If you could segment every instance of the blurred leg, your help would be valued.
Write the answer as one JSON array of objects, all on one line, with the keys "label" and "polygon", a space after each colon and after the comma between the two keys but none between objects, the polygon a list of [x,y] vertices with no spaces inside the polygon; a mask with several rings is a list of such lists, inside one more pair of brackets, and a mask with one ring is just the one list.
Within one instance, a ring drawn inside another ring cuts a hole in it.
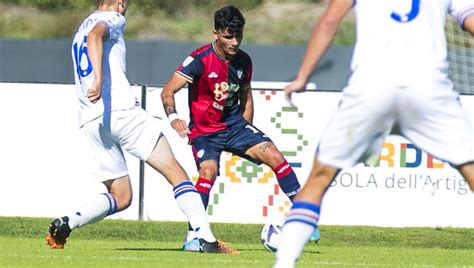
[{"label": "blurred leg", "polygon": [[470,162],[459,166],[457,168],[459,171],[463,176],[468,183],[470,187],[471,191],[473,191],[474,193],[474,162]]},{"label": "blurred leg", "polygon": [[275,267],[293,267],[300,255],[306,243],[317,227],[319,219],[320,207],[322,199],[326,190],[337,173],[338,169],[322,164],[315,160],[312,170],[306,183],[295,198],[293,206],[289,213],[284,226],[277,253],[277,261]]}]

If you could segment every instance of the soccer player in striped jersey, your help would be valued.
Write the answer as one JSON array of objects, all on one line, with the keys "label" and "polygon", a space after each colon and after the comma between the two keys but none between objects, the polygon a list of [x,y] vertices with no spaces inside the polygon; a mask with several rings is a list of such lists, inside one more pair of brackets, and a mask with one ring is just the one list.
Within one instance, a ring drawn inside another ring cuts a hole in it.
[{"label": "soccer player in striped jersey", "polygon": [[108,191],[99,195],[85,205],[66,216],[55,219],[50,225],[46,243],[53,249],[62,249],[72,230],[103,219],[130,206],[132,199],[132,190],[127,167],[123,153],[123,149],[144,161],[164,176],[173,187],[174,196],[180,208],[198,234],[200,251],[214,253],[233,253],[226,246],[216,240],[211,231],[207,216],[198,193],[185,172],[176,160],[166,139],[162,134],[159,119],[155,118],[142,109],[133,94],[126,75],[126,48],[123,34],[126,22],[124,15],[128,7],[128,0],[97,0],[98,9],[84,20],[77,30],[72,47],[72,55],[74,64],[76,89],[79,102],[80,127],[91,147],[92,157],[96,165],[96,178],[104,184]]},{"label": "soccer player in striped jersey", "polygon": [[341,103],[321,138],[313,168],[301,192],[297,195],[284,227],[277,254],[276,267],[293,267],[312,232],[317,227],[320,214],[320,207],[325,191],[340,170],[366,160],[367,156],[378,155],[384,140],[395,125],[406,138],[426,152],[455,166],[465,178],[470,187],[474,192],[474,145],[472,141],[473,134],[467,114],[462,107],[457,93],[448,77],[447,44],[444,27],[448,13],[456,18],[461,28],[474,35],[474,2],[470,0],[331,0],[313,28],[304,59],[295,80],[284,89],[290,102],[292,93],[305,91],[305,86],[311,74],[333,39],[343,17],[353,8],[356,14],[356,43],[352,58],[352,74],[343,92]]},{"label": "soccer player in striped jersey", "polygon": [[[225,6],[214,13],[214,41],[198,49],[189,55],[178,68],[164,88],[162,94],[163,105],[172,126],[182,138],[188,136],[199,172],[199,178],[196,185],[206,208],[209,201],[209,193],[218,175],[220,155],[224,150],[259,164],[264,163],[273,169],[282,190],[291,200],[300,189],[300,185],[292,168],[268,136],[252,124],[254,109],[251,89],[252,63],[250,56],[239,48],[243,37],[243,31],[245,20],[240,11],[235,6]],[[175,105],[174,94],[182,88],[188,83],[189,96],[190,118],[189,126],[178,117]],[[183,249],[191,251],[197,250],[197,242],[194,232],[190,230]],[[319,240],[319,230],[314,235],[314,240]]]}]

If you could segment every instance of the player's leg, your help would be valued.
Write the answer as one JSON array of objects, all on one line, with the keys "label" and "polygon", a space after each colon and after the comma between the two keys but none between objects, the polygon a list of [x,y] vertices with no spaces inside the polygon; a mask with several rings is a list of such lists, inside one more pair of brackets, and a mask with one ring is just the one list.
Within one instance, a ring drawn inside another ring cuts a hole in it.
[{"label": "player's leg", "polygon": [[315,160],[312,170],[307,181],[300,192],[296,196],[292,207],[286,219],[279,245],[277,253],[277,265],[274,267],[293,267],[308,240],[314,233],[317,228],[319,219],[321,201],[325,192],[336,175],[337,175],[338,169],[323,164]]},{"label": "player's leg", "polygon": [[470,163],[463,164],[457,167],[457,168],[459,171],[463,176],[468,183],[470,187],[471,191],[473,191],[474,193],[474,162],[468,162]]},{"label": "player's leg", "polygon": [[207,209],[209,202],[209,195],[212,188],[217,177],[218,173],[219,166],[217,160],[209,159],[199,163],[199,177],[196,183],[196,187],[201,197],[204,207]]},{"label": "player's leg", "polygon": [[[199,173],[199,177],[195,185],[196,188],[200,196],[205,209],[207,209],[209,202],[209,197],[210,193],[218,174],[219,165],[218,167],[221,152],[219,144],[221,143],[219,134],[215,136],[213,135],[209,137],[202,137],[195,139],[192,143],[192,149],[193,153]],[[183,245],[183,250],[188,251],[196,251],[197,242],[196,241],[197,235],[191,226],[189,224],[186,239]]]},{"label": "player's leg", "polygon": [[173,187],[174,196],[180,208],[187,218],[192,227],[198,234],[200,245],[200,249],[208,252],[231,253],[238,253],[236,252],[229,252],[230,249],[218,243],[211,231],[207,216],[200,197],[185,171],[177,161],[166,138],[161,133],[160,125],[162,122],[158,119],[153,117],[143,110],[138,108],[127,111],[121,112],[121,120],[117,120],[116,124],[119,131],[114,135],[119,138],[123,148],[135,156],[145,161],[153,168],[163,175],[166,179]]},{"label": "player's leg", "polygon": [[186,216],[193,230],[199,230],[198,235],[208,241],[215,241],[215,238],[212,233],[207,219],[205,210],[200,197],[196,189],[181,166],[177,161],[173,154],[166,138],[163,136],[159,139],[155,148],[146,161],[152,167],[163,175],[173,187],[174,196],[180,208]]},{"label": "player's leg", "polygon": [[209,194],[219,173],[219,167],[220,157],[226,142],[227,131],[214,134],[198,137],[191,142],[193,154],[199,174],[198,180],[196,183],[196,187],[201,196],[205,208],[207,208],[209,201]]},{"label": "player's leg", "polygon": [[175,158],[171,150],[167,139],[162,135],[160,127],[162,123],[159,119],[153,117],[143,110],[138,108],[118,113],[116,117],[121,119],[116,122],[118,132],[114,133],[119,139],[122,145],[128,152],[144,161],[164,176],[169,183],[173,186],[174,196],[180,208],[188,219],[194,229],[199,229],[202,237],[211,241],[215,239],[210,229],[202,203],[198,194],[195,188],[189,180],[187,175]]},{"label": "player's leg", "polygon": [[305,185],[295,198],[295,201],[283,228],[282,235],[279,242],[279,248],[277,252],[277,261],[275,267],[294,267],[295,263],[302,251],[312,232],[318,225],[321,201],[328,187],[340,168],[353,166],[357,162],[365,160],[370,155],[379,151],[384,139],[393,125],[394,121],[393,104],[393,89],[387,88],[367,89],[364,93],[364,88],[358,87],[346,88],[341,102],[333,117],[322,136],[318,149],[317,158],[314,163],[312,170]]},{"label": "player's leg", "polygon": [[299,192],[301,188],[296,175],[291,166],[286,160],[283,155],[267,135],[266,135],[256,127],[245,122],[244,126],[229,130],[234,132],[232,136],[227,145],[230,151],[242,157],[250,160],[259,164],[264,163],[274,171],[279,185],[283,192],[292,200],[295,195]]},{"label": "player's leg", "polygon": [[273,142],[269,141],[263,141],[249,148],[245,153],[247,155],[254,159],[265,164],[271,168],[275,174],[278,183],[283,192],[287,195],[290,200],[293,201],[294,196],[299,192],[301,188],[296,175],[291,166],[286,160],[283,155],[274,144]]},{"label": "player's leg", "polygon": [[[405,136],[417,146],[438,159],[446,161],[457,168],[466,180],[472,190],[474,191],[474,149],[472,124],[466,112],[463,108],[460,102],[458,93],[453,90],[449,83],[444,83],[439,85],[433,90],[428,90],[413,88],[404,91],[403,98],[399,103],[400,117],[400,127],[403,135]],[[406,91],[410,91],[409,95]]]},{"label": "player's leg", "polygon": [[100,194],[76,210],[65,216],[54,220],[50,225],[47,241],[51,248],[57,248],[62,249],[72,230],[101,220],[110,215],[127,208],[130,205],[132,197],[132,191],[125,161],[120,145],[111,138],[110,130],[102,125],[102,119],[100,118],[86,124],[82,129],[91,148],[91,155],[97,165],[96,171],[98,180],[102,180],[108,191],[109,192]]},{"label": "player's leg", "polygon": [[216,240],[210,228],[205,209],[203,205],[202,200],[196,189],[192,183],[188,178],[184,170],[177,161],[172,152],[166,139],[163,135],[159,140],[155,148],[148,159],[146,160],[148,164],[154,168],[164,176],[172,184],[175,198],[180,208],[187,218],[192,230],[197,236],[184,246],[189,245],[188,251],[196,251],[216,253],[239,254],[241,252],[228,247],[223,243]]},{"label": "player's leg", "polygon": [[[244,128],[239,128],[233,136],[228,145],[229,148],[238,155],[251,160],[259,164],[264,163],[274,171],[279,186],[292,202],[296,194],[301,190],[301,186],[293,169],[275,145],[264,133],[254,126],[247,124]],[[314,242],[318,242],[321,237],[319,228],[316,228],[310,238],[310,241]]]},{"label": "player's leg", "polygon": [[50,247],[54,249],[62,249],[71,232],[76,228],[82,227],[102,220],[106,217],[129,207],[132,197],[132,191],[128,175],[120,178],[103,182],[109,190],[108,193],[104,193],[100,194],[88,202],[84,204],[78,209],[72,213],[54,220],[49,227],[49,232],[47,236],[47,242]]}]

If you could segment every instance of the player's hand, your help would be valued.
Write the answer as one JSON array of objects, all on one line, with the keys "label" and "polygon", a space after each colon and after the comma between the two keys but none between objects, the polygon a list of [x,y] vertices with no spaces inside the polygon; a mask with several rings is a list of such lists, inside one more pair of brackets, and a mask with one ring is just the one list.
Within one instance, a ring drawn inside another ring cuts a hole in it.
[{"label": "player's hand", "polygon": [[174,119],[174,120],[170,122],[171,126],[172,126],[181,138],[186,138],[188,133],[189,133],[189,130],[185,121],[178,118],[179,119]]},{"label": "player's hand", "polygon": [[298,92],[297,93],[306,91],[306,81],[300,80],[296,79],[298,80],[295,80],[288,85],[284,87],[285,97],[288,102],[291,106],[295,107],[295,106],[292,100],[292,95],[294,92]]},{"label": "player's hand", "polygon": [[90,102],[94,103],[95,104],[100,99],[101,95],[101,91],[102,83],[98,80],[95,79],[92,84],[88,91],[87,96]]}]

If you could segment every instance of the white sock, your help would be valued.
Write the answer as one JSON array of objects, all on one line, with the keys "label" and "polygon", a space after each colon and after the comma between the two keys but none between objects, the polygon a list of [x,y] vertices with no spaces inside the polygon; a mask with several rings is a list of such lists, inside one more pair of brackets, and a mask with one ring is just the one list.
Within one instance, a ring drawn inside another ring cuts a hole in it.
[{"label": "white sock", "polygon": [[180,208],[187,218],[191,226],[196,233],[198,238],[202,238],[209,242],[213,242],[217,240],[212,233],[202,201],[200,196],[197,191],[193,185],[190,181],[186,181],[176,185],[173,189],[175,198]]},{"label": "white sock", "polygon": [[186,241],[188,242],[198,237],[197,233],[193,230],[188,230],[187,237],[186,236]]},{"label": "white sock", "polygon": [[277,259],[275,267],[293,267],[303,250],[305,245],[316,228],[319,217],[319,206],[311,203],[303,202],[295,202],[287,218],[279,241],[278,250],[276,255]]},{"label": "white sock", "polygon": [[72,230],[77,227],[81,227],[85,225],[99,221],[105,218],[106,216],[114,214],[117,210],[117,206],[116,201],[112,194],[108,193],[103,193],[98,196],[94,199],[87,203],[78,210],[71,215],[68,215],[69,219],[69,225]]}]

